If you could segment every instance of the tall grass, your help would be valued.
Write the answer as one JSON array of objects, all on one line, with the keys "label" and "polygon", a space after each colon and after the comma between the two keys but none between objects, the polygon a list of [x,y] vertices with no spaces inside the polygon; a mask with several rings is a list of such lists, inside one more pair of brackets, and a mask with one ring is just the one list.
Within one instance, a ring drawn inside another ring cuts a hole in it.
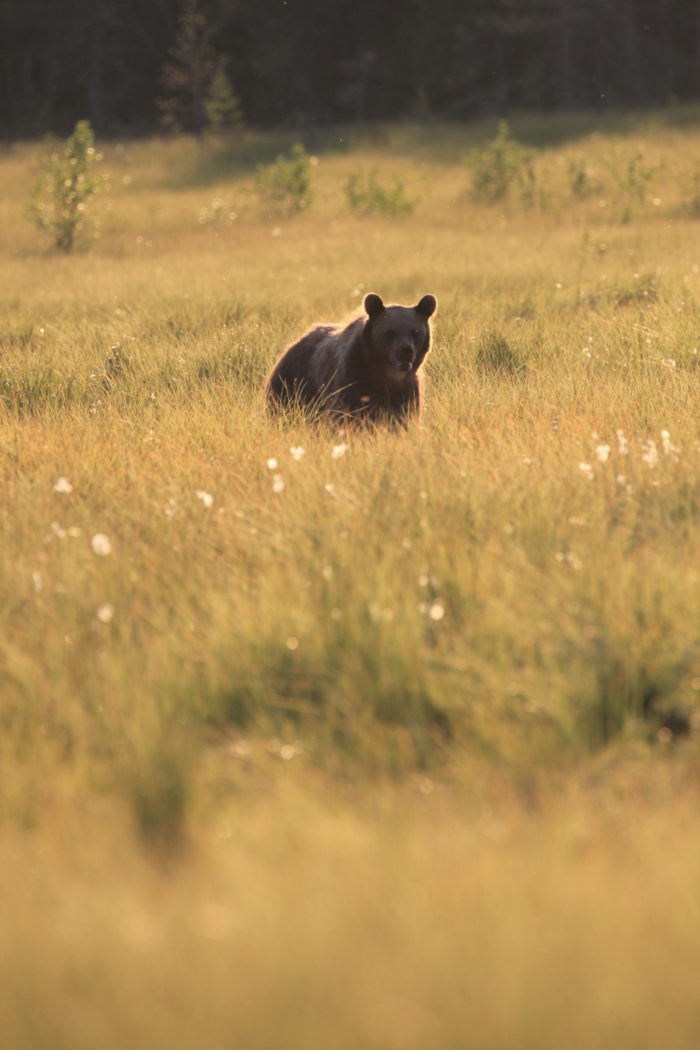
[{"label": "tall grass", "polygon": [[[369,1047],[696,1047],[698,720],[700,704],[700,555],[699,270],[694,223],[683,197],[700,136],[656,123],[541,149],[532,162],[548,189],[532,205],[471,201],[463,157],[490,129],[387,129],[373,138],[315,143],[314,203],[304,214],[267,220],[254,193],[256,165],[279,152],[279,140],[244,139],[237,154],[183,140],[114,144],[104,150],[114,202],[96,247],[67,259],[48,253],[21,215],[38,149],[17,145],[0,159],[1,282],[0,383],[1,484],[0,585],[0,1046],[16,1048]],[[370,289],[401,303],[433,291],[440,299],[422,420],[405,433],[349,431],[267,417],[260,389],[277,353],[308,324],[352,314]],[[416,205],[411,216],[349,215],[342,187],[358,167],[401,182]],[[653,195],[626,198],[609,171],[640,154],[654,174]],[[583,159],[597,181],[595,195],[572,193],[571,162]],[[523,141],[561,141],[561,127],[523,121]]]}]

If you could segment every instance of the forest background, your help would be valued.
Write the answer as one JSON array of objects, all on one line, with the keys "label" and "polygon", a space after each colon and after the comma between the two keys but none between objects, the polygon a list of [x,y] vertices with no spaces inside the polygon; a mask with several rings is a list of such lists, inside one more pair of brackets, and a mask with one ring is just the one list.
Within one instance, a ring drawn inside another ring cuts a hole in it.
[{"label": "forest background", "polygon": [[236,115],[255,127],[290,122],[303,126],[358,119],[455,118],[505,114],[512,106],[540,110],[660,105],[696,98],[700,92],[700,5],[682,0],[464,0],[337,0],[331,5],[322,0],[157,0],[0,0],[0,136],[11,138],[70,131],[77,119],[88,118],[97,134],[152,133],[164,120],[183,131],[199,131],[207,124],[203,101],[215,81],[226,82],[236,102]]}]

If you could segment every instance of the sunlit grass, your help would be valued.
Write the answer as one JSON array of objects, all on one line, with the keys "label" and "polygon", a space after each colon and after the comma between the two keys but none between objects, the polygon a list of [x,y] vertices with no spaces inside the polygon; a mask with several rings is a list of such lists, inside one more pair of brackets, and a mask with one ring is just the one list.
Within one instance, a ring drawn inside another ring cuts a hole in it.
[{"label": "sunlit grass", "polygon": [[[51,254],[21,213],[40,147],[20,144],[0,158],[0,301],[0,477],[6,513],[0,517],[0,1045],[21,1048],[363,1047],[688,1048],[698,1046],[698,713],[700,706],[700,447],[697,229],[682,203],[700,140],[695,130],[622,118],[603,135],[578,118],[568,141],[559,121],[514,120],[511,132],[534,146],[543,193],[529,209],[515,199],[491,208],[471,202],[465,154],[496,127],[340,131],[307,145],[318,157],[314,205],[301,216],[268,219],[254,192],[254,171],[294,141],[249,134],[237,147],[180,140],[106,144],[111,188],[95,246],[68,259]],[[349,431],[266,416],[261,387],[276,354],[309,323],[352,315],[368,290],[407,304],[428,291],[440,298],[422,420],[405,433]],[[410,216],[360,218],[349,212],[342,185],[358,168],[401,179],[416,208]],[[640,150],[657,171],[647,199],[626,206],[610,170]],[[579,200],[568,183],[571,158],[583,158],[602,188]]]}]

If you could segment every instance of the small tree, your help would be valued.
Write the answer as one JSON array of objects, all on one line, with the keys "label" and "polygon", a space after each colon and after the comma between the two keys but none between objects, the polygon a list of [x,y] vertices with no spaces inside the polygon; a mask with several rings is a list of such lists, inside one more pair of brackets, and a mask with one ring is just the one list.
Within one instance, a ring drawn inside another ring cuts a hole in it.
[{"label": "small tree", "polygon": [[215,133],[238,127],[242,124],[242,118],[239,100],[232,87],[225,68],[225,60],[221,59],[218,64],[205,99],[204,104],[208,129]]},{"label": "small tree", "polygon": [[225,61],[217,52],[212,43],[214,32],[201,5],[201,0],[182,0],[176,39],[162,70],[160,79],[164,94],[156,100],[165,126],[174,131],[183,130],[199,135],[206,130],[220,131],[241,122],[240,106],[225,69]]},{"label": "small tree", "polygon": [[73,251],[78,234],[86,234],[90,221],[86,208],[89,200],[106,186],[106,176],[93,172],[95,166],[103,157],[95,150],[93,132],[89,122],[84,120],[78,122],[61,152],[53,152],[45,162],[43,172],[34,187],[28,209],[29,217],[38,227],[51,235],[56,248],[66,253]]},{"label": "small tree", "polygon": [[507,121],[500,121],[496,137],[482,148],[472,150],[465,160],[472,170],[472,181],[471,194],[474,200],[489,203],[496,203],[507,197],[512,187],[519,187],[523,203],[531,203],[534,197],[535,177],[531,151],[511,138]]},{"label": "small tree", "polygon": [[317,160],[307,154],[302,144],[295,142],[288,155],[280,154],[272,164],[265,166],[259,164],[256,177],[256,189],[263,204],[269,213],[291,214],[308,208],[313,198],[311,183],[311,167]]}]

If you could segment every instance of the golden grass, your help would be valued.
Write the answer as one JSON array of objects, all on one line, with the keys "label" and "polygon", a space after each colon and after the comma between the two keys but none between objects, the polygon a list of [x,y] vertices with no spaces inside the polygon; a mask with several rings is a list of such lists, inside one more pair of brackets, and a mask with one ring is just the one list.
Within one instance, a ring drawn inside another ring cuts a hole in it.
[{"label": "golden grass", "polygon": [[[57,258],[21,215],[40,148],[20,144],[1,155],[0,479],[7,513],[0,517],[0,1046],[10,1048],[349,1048],[695,1048],[698,1044],[698,710],[700,698],[700,450],[697,228],[687,209],[700,135],[690,128],[623,118],[600,131],[522,119],[522,137],[559,143],[538,151],[535,207],[513,199],[491,208],[470,201],[463,155],[492,128],[397,128],[318,141],[314,206],[303,216],[265,218],[253,192],[256,159],[273,159],[285,142],[251,134],[235,148],[177,140],[111,144],[105,150],[112,204],[91,250]],[[371,290],[403,303],[431,291],[440,298],[423,421],[406,432],[349,433],[267,418],[260,394],[265,372],[287,342],[315,320],[340,320]],[[343,180],[357,168],[400,177],[417,205],[412,216],[357,218],[346,209]],[[619,174],[636,151],[658,169],[643,199],[628,201]],[[573,199],[567,172],[576,157],[600,184],[591,198]]]}]

